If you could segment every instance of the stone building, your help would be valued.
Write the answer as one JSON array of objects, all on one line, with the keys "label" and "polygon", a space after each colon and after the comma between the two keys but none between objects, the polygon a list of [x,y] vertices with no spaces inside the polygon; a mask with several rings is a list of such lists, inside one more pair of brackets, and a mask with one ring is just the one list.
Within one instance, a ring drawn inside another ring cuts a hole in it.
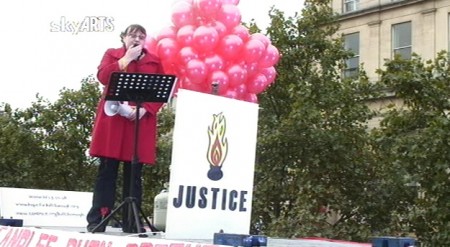
[{"label": "stone building", "polygon": [[[419,55],[426,60],[434,58],[439,51],[450,50],[450,0],[332,0],[332,9],[339,14],[340,27],[339,34],[343,35],[346,48],[352,50],[355,56],[347,61],[347,69],[343,72],[344,76],[351,76],[357,72],[360,64],[362,64],[370,79],[374,81],[379,79],[375,71],[383,66],[386,58],[393,58],[396,53],[405,58],[410,58],[413,52]],[[372,102],[371,107],[382,108],[387,104],[394,103],[401,106],[401,101],[394,98],[386,97],[386,98]]]}]

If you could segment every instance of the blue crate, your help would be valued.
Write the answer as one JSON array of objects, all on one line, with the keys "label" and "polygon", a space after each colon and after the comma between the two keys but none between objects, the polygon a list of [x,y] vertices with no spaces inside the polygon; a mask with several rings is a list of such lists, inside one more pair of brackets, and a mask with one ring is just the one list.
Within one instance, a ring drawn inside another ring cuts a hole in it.
[{"label": "blue crate", "polygon": [[215,233],[214,235],[213,244],[232,246],[252,247],[259,246],[267,246],[267,236],[257,235],[235,234],[219,233]]},{"label": "blue crate", "polygon": [[372,239],[372,247],[411,247],[409,246],[415,247],[416,243],[415,239],[406,237],[377,237]]},{"label": "blue crate", "polygon": [[6,219],[0,218],[0,225],[6,226],[21,227],[23,226],[23,220],[21,219]]}]

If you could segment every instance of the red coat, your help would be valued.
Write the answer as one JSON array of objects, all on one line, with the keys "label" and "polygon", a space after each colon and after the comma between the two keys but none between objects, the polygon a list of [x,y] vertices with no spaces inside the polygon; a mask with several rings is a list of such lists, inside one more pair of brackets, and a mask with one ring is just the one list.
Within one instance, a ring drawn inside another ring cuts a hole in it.
[{"label": "red coat", "polygon": [[[134,132],[135,122],[123,117],[118,114],[112,117],[105,114],[104,109],[104,96],[102,96],[97,108],[91,143],[89,152],[91,156],[112,158],[127,162],[132,161],[134,148]],[[148,112],[139,120],[138,157],[140,163],[149,164],[154,164],[156,157],[157,113],[163,104],[161,103],[151,103],[145,102],[140,105]],[[107,86],[112,72],[116,72],[120,71],[118,63],[118,60],[123,57],[126,51],[124,47],[116,49],[108,49],[105,53],[99,66],[97,76],[99,80],[103,85]],[[132,61],[127,67],[127,72],[152,73],[164,73],[159,59],[145,51],[146,55],[140,61]],[[136,105],[132,102],[129,102],[130,105]]]}]

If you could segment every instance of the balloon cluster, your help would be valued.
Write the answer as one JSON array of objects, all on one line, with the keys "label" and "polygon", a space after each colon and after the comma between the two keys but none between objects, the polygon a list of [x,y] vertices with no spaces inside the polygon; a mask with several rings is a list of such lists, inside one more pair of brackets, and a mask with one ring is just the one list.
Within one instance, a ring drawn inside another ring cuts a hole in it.
[{"label": "balloon cluster", "polygon": [[172,25],[161,30],[156,37],[147,40],[147,49],[153,50],[161,59],[166,73],[173,73],[179,78],[178,87],[205,93],[212,93],[212,84],[218,84],[218,95],[251,102],[257,102],[257,94],[261,93],[275,80],[276,74],[275,65],[279,59],[279,51],[265,35],[258,33],[250,34],[248,29],[241,24],[241,13],[237,6],[240,0],[179,0],[173,4],[171,17]]}]

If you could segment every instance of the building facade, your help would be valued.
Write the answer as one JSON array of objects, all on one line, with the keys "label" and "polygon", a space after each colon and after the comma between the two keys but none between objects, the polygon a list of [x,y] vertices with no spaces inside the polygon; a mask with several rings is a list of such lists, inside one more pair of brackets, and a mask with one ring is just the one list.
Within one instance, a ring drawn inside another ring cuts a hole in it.
[{"label": "building facade", "polygon": [[359,64],[363,64],[365,70],[368,74],[370,79],[377,80],[376,69],[382,68],[386,58],[393,58],[397,53],[406,58],[410,58],[413,52],[418,54],[426,60],[434,58],[439,51],[450,50],[450,0],[332,0],[332,8],[340,15],[340,34],[344,35],[345,46],[355,53],[355,57],[347,61],[348,69],[344,72],[344,76],[350,76],[357,71]]},{"label": "building facade", "polygon": [[[438,52],[443,50],[450,51],[450,0],[332,0],[332,9],[339,14],[340,28],[338,34],[343,35],[345,47],[353,52],[355,56],[347,60],[347,68],[342,75],[346,77],[356,74],[361,63],[370,80],[375,81],[379,79],[376,70],[383,67],[386,59],[392,59],[396,54],[400,54],[403,58],[409,59],[412,53],[416,53],[426,60],[435,58]],[[387,97],[369,102],[370,108],[383,111],[387,105],[395,105],[403,108],[402,100],[394,97]],[[377,126],[382,117],[377,117],[368,123],[370,128]]]}]

